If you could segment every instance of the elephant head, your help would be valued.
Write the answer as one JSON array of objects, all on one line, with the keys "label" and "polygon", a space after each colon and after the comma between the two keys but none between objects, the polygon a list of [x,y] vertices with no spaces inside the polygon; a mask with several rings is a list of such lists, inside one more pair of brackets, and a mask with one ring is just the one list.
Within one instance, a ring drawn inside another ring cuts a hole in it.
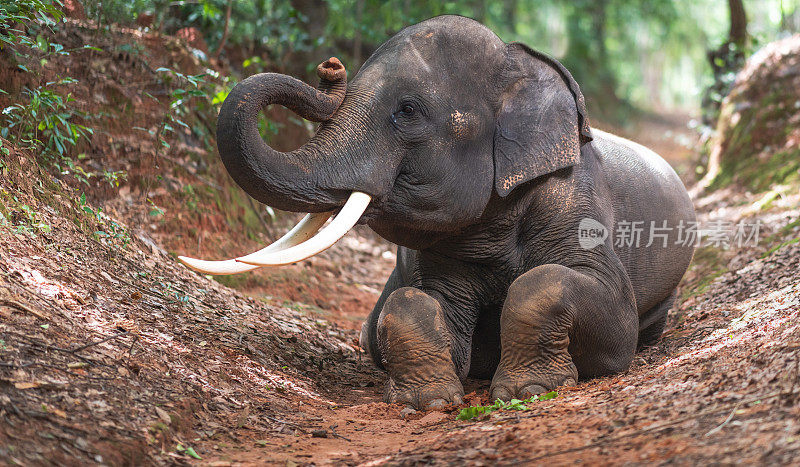
[{"label": "elephant head", "polygon": [[[289,76],[269,73],[252,76],[236,86],[225,101],[218,119],[218,147],[224,164],[236,182],[253,198],[281,210],[312,212],[289,234],[260,252],[234,260],[212,262],[181,258],[189,266],[206,273],[236,273],[263,265],[289,264],[328,248],[360,219],[387,240],[416,249],[425,248],[479,220],[492,197],[506,198],[515,188],[537,178],[574,165],[579,161],[581,145],[591,140],[582,93],[568,71],[559,62],[518,43],[506,44],[489,29],[472,20],[457,16],[440,16],[406,28],[378,48],[348,85],[343,66],[333,58],[318,67],[321,83],[317,90]],[[261,139],[257,127],[257,113],[268,104],[283,104],[304,118],[322,122],[314,137],[299,149],[285,154],[274,150]],[[335,219],[312,238],[308,239],[340,207]]]}]

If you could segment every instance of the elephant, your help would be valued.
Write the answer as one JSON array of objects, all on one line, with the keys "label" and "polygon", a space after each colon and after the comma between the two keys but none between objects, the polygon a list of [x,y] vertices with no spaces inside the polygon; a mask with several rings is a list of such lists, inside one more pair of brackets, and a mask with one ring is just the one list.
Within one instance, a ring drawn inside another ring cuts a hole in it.
[{"label": "elephant", "polygon": [[[555,59],[519,43],[506,43],[481,23],[461,16],[438,16],[403,29],[375,50],[349,84],[343,64],[333,57],[317,67],[321,81],[317,88],[283,74],[267,73],[250,76],[232,90],[220,110],[217,135],[220,156],[231,177],[253,198],[276,209],[309,213],[291,232],[262,251],[228,261],[207,261],[180,257],[186,265],[204,273],[225,274],[299,261],[329,247],[357,223],[365,224],[398,247],[396,265],[361,331],[359,344],[388,376],[385,400],[428,410],[462,403],[464,378],[491,379],[491,399],[525,398],[585,379],[627,371],[638,349],[659,341],[678,286],[693,256],[694,242],[686,241],[687,226],[696,225],[693,204],[679,176],[659,155],[636,143],[589,127],[584,96],[569,71]],[[304,146],[285,154],[268,147],[257,130],[257,113],[268,104],[280,104],[320,126]],[[650,242],[639,241],[643,232],[652,234]]]}]

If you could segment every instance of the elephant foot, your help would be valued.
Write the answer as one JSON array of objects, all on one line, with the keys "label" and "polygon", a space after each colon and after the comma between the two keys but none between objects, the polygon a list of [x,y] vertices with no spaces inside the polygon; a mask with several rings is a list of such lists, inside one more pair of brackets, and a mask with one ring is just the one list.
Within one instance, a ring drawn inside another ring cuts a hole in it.
[{"label": "elephant foot", "polygon": [[543,368],[537,365],[533,365],[527,368],[507,369],[499,366],[492,381],[491,390],[492,400],[500,399],[506,401],[516,398],[525,400],[535,395],[548,392],[562,386],[575,386],[578,375],[574,365],[562,371]]},{"label": "elephant foot", "polygon": [[443,409],[450,405],[461,405],[464,391],[462,385],[458,379],[453,380],[444,378],[427,382],[422,384],[408,385],[398,385],[395,379],[390,378],[387,384],[386,395],[386,401],[390,403],[398,403],[407,405],[422,410],[436,410]]},{"label": "elephant foot", "polygon": [[447,329],[440,303],[420,290],[412,288],[401,288],[392,293],[387,299],[377,324],[377,336],[383,364],[389,375],[386,396],[386,402],[407,404],[417,409],[438,409],[448,405],[461,403],[464,391],[452,360],[450,335]]},{"label": "elephant foot", "polygon": [[573,320],[570,306],[565,300],[565,284],[572,271],[560,266],[542,266],[530,271],[516,280],[509,289],[501,316],[501,359],[492,381],[491,391],[492,399],[508,400],[514,398],[525,399],[563,385],[574,385],[578,379],[578,371],[568,350],[570,340],[569,335]]}]

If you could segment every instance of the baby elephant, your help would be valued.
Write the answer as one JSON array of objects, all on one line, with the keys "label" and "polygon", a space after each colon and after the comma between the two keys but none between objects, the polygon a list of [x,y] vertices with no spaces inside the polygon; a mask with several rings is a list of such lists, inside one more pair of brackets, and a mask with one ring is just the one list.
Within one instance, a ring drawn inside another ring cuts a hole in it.
[{"label": "baby elephant", "polygon": [[[441,16],[404,29],[378,48],[348,85],[342,63],[332,58],[318,67],[321,83],[316,89],[287,76],[267,73],[245,79],[230,93],[218,117],[218,141],[221,157],[233,179],[253,197],[277,209],[311,212],[291,233],[264,250],[235,260],[212,262],[181,258],[187,265],[207,273],[231,273],[298,261],[330,246],[359,220],[398,246],[397,264],[361,333],[361,345],[388,374],[387,400],[426,409],[461,402],[463,377],[492,378],[491,398],[524,398],[587,378],[627,370],[638,348],[659,340],[677,286],[693,255],[695,215],[689,196],[677,175],[658,155],[640,145],[589,127],[582,93],[569,72],[558,61],[518,43],[506,44],[480,23],[458,16]],[[258,110],[270,104],[282,104],[305,118],[322,122],[314,138],[290,154],[275,151],[262,141],[257,124]],[[312,238],[308,239],[338,209],[335,219]]]}]

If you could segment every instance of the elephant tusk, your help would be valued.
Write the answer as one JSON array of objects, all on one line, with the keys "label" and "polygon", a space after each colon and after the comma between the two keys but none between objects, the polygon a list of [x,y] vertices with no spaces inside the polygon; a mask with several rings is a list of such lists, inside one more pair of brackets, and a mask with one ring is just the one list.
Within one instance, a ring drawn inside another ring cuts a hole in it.
[{"label": "elephant tusk", "polygon": [[235,259],[239,262],[259,266],[275,266],[292,264],[320,253],[334,244],[342,237],[356,224],[371,201],[371,196],[358,191],[352,193],[343,207],[330,224],[317,233],[314,237],[296,246],[278,251],[259,252]]},{"label": "elephant tusk", "polygon": [[[333,211],[320,213],[307,214],[296,226],[275,242],[253,254],[262,254],[292,247],[302,243],[312,237],[333,214]],[[239,262],[234,259],[218,261],[212,261],[196,259],[179,255],[178,260],[195,271],[206,274],[219,275],[236,274],[251,271],[260,267]]]}]

